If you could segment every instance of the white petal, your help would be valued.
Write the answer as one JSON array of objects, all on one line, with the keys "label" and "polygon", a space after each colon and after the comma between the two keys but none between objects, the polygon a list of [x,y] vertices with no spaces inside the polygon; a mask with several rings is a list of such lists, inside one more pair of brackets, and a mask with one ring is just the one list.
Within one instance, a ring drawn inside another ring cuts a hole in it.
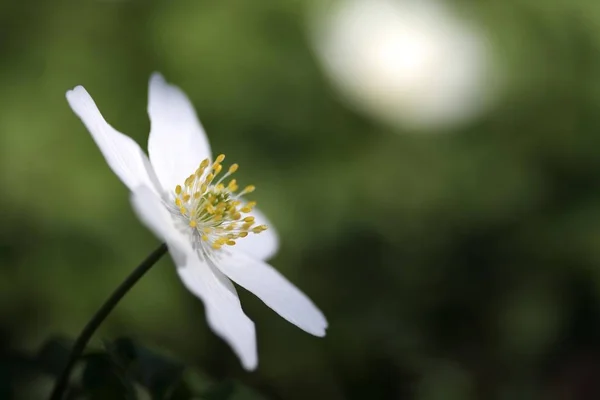
[{"label": "white petal", "polygon": [[172,218],[160,199],[149,188],[139,187],[132,194],[132,203],[139,217],[158,237],[166,242],[177,267],[177,271],[187,289],[202,300],[205,306],[206,314],[209,325],[213,331],[229,344],[240,359],[244,367],[249,370],[255,369],[258,362],[254,324],[243,312],[235,289],[230,281],[218,270],[207,263],[201,261],[188,240],[176,227]]},{"label": "white petal", "polygon": [[187,263],[183,266],[178,266],[177,271],[185,286],[194,294],[202,300],[205,306],[206,314],[209,325],[213,331],[229,344],[240,359],[245,369],[252,370],[256,368],[258,361],[254,323],[245,315],[242,309],[235,289],[229,280],[222,273],[202,261],[197,257],[190,256]]},{"label": "white petal", "polygon": [[149,188],[145,186],[139,186],[132,191],[131,196],[131,203],[138,217],[144,224],[149,229],[161,240],[167,243],[171,254],[177,263],[183,263],[187,254],[188,240],[177,228],[172,217],[160,198]]},{"label": "white petal", "polygon": [[238,240],[235,248],[254,258],[265,261],[273,257],[276,253],[279,247],[279,238],[276,230],[272,224],[260,210],[255,209],[248,215],[255,216],[255,225],[265,225],[269,228],[259,234],[250,233],[246,238]]},{"label": "white petal", "polygon": [[161,184],[168,191],[172,191],[179,184],[183,184],[184,180],[197,169],[202,160],[206,158],[211,158],[210,147],[208,140],[198,119],[193,106],[182,90],[175,86],[168,84],[160,74],[155,73],[150,77],[149,90],[148,113],[151,121],[151,129],[148,146],[150,160]]},{"label": "white petal", "polygon": [[271,266],[264,262],[253,259],[245,254],[240,252],[223,249],[215,253],[216,265],[224,274],[238,284],[256,295],[268,306],[285,319],[309,333],[318,336],[325,336],[325,330],[328,325],[324,316],[309,298]]},{"label": "white petal", "polygon": [[158,184],[148,158],[136,142],[129,137],[117,131],[107,123],[101,114],[92,98],[82,86],[78,86],[66,93],[66,97],[72,109],[88,129],[110,167],[113,171],[131,191],[142,184],[156,190]]}]

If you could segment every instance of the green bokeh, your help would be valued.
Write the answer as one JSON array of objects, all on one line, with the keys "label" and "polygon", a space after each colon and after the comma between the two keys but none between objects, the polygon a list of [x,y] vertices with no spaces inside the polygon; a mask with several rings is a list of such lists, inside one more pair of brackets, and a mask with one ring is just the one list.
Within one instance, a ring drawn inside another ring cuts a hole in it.
[{"label": "green bokeh", "polygon": [[507,83],[494,110],[463,128],[440,136],[396,131],[349,110],[322,73],[309,45],[307,16],[312,2],[271,0],[185,1],[31,1],[23,3],[0,1],[0,328],[6,349],[33,350],[54,333],[75,336],[92,313],[127,273],[159,243],[138,221],[130,208],[127,190],[107,166],[88,133],[66,104],[65,91],[80,83],[87,88],[110,123],[145,147],[149,125],[146,114],[147,80],[156,69],[185,90],[196,107],[214,150],[241,164],[238,181],[257,185],[256,199],[281,234],[281,251],[271,262],[321,307],[331,323],[326,339],[313,338],[283,320],[251,295],[240,289],[244,309],[257,325],[260,366],[256,373],[245,373],[229,348],[208,330],[202,304],[184,289],[166,257],[131,291],[103,326],[95,340],[128,335],[148,345],[164,348],[215,379],[236,378],[268,397],[287,399],[579,399],[584,386],[600,397],[600,386],[584,377],[600,373],[600,339],[600,4],[592,0],[515,0],[499,2],[455,1],[458,10],[484,26]]}]

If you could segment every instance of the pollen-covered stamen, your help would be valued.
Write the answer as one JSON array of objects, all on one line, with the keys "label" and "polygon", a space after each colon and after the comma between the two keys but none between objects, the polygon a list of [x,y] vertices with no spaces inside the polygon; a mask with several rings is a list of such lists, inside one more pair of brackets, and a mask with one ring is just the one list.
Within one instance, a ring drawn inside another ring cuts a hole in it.
[{"label": "pollen-covered stamen", "polygon": [[238,198],[255,190],[253,185],[246,186],[242,191],[236,194],[239,189],[236,179],[231,179],[228,183],[223,182],[238,170],[238,164],[232,164],[225,173],[216,182],[215,180],[224,168],[221,164],[226,157],[221,153],[211,165],[208,159],[202,161],[195,173],[186,178],[183,185],[178,185],[175,189],[175,205],[180,214],[198,236],[200,240],[215,249],[219,249],[225,245],[234,246],[238,239],[247,237],[249,233],[257,234],[267,229],[267,225],[255,225],[255,217],[248,215],[241,215],[251,213],[257,202],[252,201],[245,204]]}]

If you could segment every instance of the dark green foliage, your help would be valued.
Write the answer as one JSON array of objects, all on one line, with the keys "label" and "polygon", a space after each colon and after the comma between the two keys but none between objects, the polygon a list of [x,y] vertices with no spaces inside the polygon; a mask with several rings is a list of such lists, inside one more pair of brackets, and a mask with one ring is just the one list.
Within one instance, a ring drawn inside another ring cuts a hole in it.
[{"label": "dark green foliage", "polygon": [[181,385],[181,379],[184,366],[163,356],[156,354],[144,347],[135,344],[131,339],[125,338],[116,339],[113,344],[107,344],[107,351],[111,356],[114,363],[120,366],[126,375],[140,384],[152,395],[153,399],[166,399],[171,398],[171,392],[178,391],[182,394],[184,389]]},{"label": "dark green foliage", "polygon": [[[238,382],[228,379],[218,382],[194,372],[194,367],[184,367],[180,361],[144,346],[129,338],[123,337],[112,341],[106,341],[102,350],[93,349],[80,359],[70,382],[66,398],[73,400],[94,399],[92,400],[115,399],[189,400],[195,399],[208,400],[234,400],[241,393],[250,394],[252,399],[262,399]],[[0,359],[0,389],[1,399],[13,398],[14,391],[48,378],[54,379],[61,373],[70,351],[70,341],[63,338],[57,338],[46,341],[35,355],[19,352],[4,353]]]}]

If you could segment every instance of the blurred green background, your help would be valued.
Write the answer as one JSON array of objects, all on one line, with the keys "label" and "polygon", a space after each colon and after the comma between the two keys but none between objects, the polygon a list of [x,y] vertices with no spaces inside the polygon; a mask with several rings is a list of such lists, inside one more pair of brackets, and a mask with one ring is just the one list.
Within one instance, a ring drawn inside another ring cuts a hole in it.
[{"label": "blurred green background", "polygon": [[[266,399],[600,399],[600,157],[600,3],[593,0],[507,0],[500,2],[457,1],[449,3],[457,12],[467,14],[484,28],[505,75],[503,93],[489,112],[445,134],[419,134],[390,127],[348,108],[322,71],[310,45],[307,20],[313,3],[305,0],[143,1],[33,1],[0,1],[0,340],[5,398],[40,398],[49,388],[51,375],[31,381],[13,369],[14,353],[34,353],[54,334],[73,338],[106,297],[159,242],[137,220],[129,205],[127,190],[109,169],[94,143],[63,97],[67,90],[81,83],[91,93],[109,123],[145,146],[149,125],[146,113],[147,79],[155,69],[189,93],[215,150],[240,163],[239,182],[256,184],[255,199],[277,227],[283,246],[271,263],[307,293],[326,314],[331,324],[326,339],[313,338],[283,320],[249,293],[239,290],[245,312],[256,322],[260,364],[256,373],[244,372],[232,351],[207,328],[202,304],[182,287],[167,256],[122,301],[95,337],[92,347],[101,348],[101,340],[126,336],[169,355],[216,382],[232,378]],[[238,399],[257,398],[238,392]]]}]

